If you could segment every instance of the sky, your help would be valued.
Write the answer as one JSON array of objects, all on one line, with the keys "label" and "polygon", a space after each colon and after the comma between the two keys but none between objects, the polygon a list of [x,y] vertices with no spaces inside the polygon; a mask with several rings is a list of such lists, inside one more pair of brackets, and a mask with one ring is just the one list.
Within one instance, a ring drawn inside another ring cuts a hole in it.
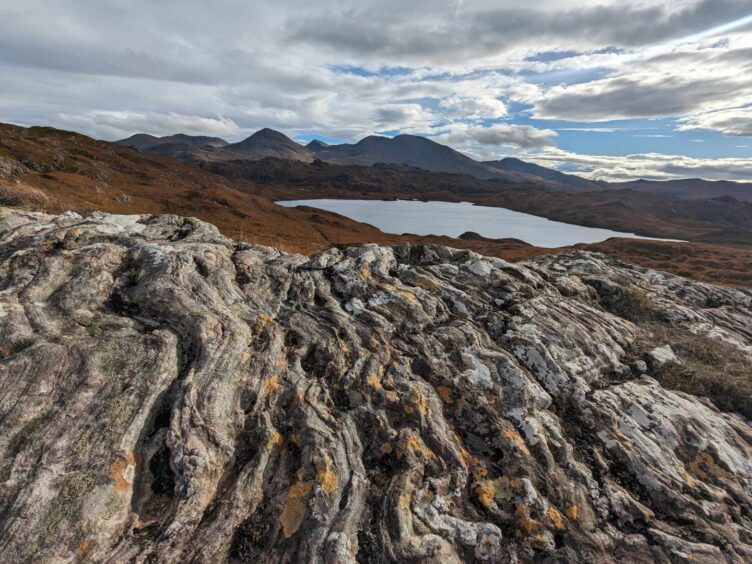
[{"label": "sky", "polygon": [[161,136],[179,132],[239,140],[263,127],[275,128],[302,142],[317,138],[332,142],[354,142],[369,134],[393,135],[405,133],[427,136],[478,159],[489,160],[513,156],[591,178],[609,180],[699,178],[752,181],[752,0],[539,0],[525,3],[505,0],[351,0],[345,1],[245,0],[0,0],[0,121],[26,125],[49,125],[113,141],[141,131]]}]

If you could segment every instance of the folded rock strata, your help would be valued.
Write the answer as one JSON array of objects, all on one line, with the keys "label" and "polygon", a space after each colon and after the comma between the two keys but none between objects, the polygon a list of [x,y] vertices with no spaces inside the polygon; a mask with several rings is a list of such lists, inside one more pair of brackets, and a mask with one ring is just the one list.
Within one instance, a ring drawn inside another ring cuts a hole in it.
[{"label": "folded rock strata", "polygon": [[3,561],[181,562],[234,561],[261,562],[511,562],[553,559],[569,561],[752,562],[752,427],[741,415],[720,412],[707,400],[664,389],[651,376],[631,372],[626,355],[640,328],[604,310],[598,295],[628,282],[645,289],[666,319],[752,353],[752,294],[703,284],[627,265],[600,255],[577,253],[517,264],[442,247],[364,247],[328,250],[311,258],[229,241],[208,223],[174,216],[50,215],[3,210],[0,219],[0,548]]}]

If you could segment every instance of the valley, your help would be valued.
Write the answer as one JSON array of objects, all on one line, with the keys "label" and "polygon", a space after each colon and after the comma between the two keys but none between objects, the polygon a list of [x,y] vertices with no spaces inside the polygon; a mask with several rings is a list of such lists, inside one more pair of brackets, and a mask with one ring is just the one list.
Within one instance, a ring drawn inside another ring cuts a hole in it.
[{"label": "valley", "polygon": [[624,191],[628,204],[612,192],[574,193],[547,190],[531,181],[512,183],[430,171],[399,165],[336,165],[315,161],[310,163],[269,157],[259,160],[207,161],[189,164],[155,152],[137,150],[50,128],[25,128],[0,124],[0,205],[54,212],[171,213],[196,217],[217,225],[224,234],[240,240],[307,254],[335,245],[349,245],[373,242],[393,245],[407,243],[438,243],[515,261],[568,250],[536,247],[515,239],[492,240],[480,237],[410,236],[387,234],[372,226],[314,208],[283,208],[272,200],[305,198],[414,199],[454,202],[467,201],[506,208],[565,222],[670,239],[686,239],[690,243],[643,242],[615,239],[576,248],[596,250],[638,264],[709,282],[752,288],[752,248],[748,244],[751,221],[747,205],[734,201],[693,201]]}]

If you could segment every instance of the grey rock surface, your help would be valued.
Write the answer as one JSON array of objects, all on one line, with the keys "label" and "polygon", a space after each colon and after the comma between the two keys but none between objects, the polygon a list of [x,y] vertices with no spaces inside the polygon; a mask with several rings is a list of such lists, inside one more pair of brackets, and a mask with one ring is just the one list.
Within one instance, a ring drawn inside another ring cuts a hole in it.
[{"label": "grey rock surface", "polygon": [[363,247],[329,250],[310,258],[230,241],[209,224],[175,216],[49,215],[1,210],[0,227],[0,555],[12,562],[215,562],[474,562],[564,561],[743,562],[752,560],[752,427],[741,415],[720,412],[707,400],[663,388],[654,378],[632,374],[629,352],[641,328],[601,307],[604,298],[628,282],[650,292],[653,308],[672,323],[752,353],[752,295],[633,267],[599,255],[577,253],[516,264],[443,247]]},{"label": "grey rock surface", "polygon": [[662,345],[664,346],[657,347],[646,353],[646,359],[652,369],[658,369],[668,364],[680,362],[669,345]]}]

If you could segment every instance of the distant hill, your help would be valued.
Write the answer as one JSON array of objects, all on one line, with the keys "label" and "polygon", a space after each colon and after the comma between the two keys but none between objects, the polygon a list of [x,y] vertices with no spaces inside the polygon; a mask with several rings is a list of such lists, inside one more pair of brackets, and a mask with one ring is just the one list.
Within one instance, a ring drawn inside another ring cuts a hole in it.
[{"label": "distant hill", "polygon": [[510,208],[561,221],[675,238],[730,243],[734,246],[667,243],[645,240],[612,240],[592,248],[636,263],[708,281],[751,286],[750,250],[752,242],[752,205],[727,197],[693,201],[628,189],[582,193],[553,192],[531,184],[513,184],[497,179],[485,180],[391,164],[370,167],[302,162],[274,158],[200,162],[205,171],[165,156],[95,140],[82,135],[46,127],[29,128],[0,124],[0,205],[55,212],[70,210],[86,213],[98,210],[114,213],[168,213],[196,217],[216,224],[224,234],[254,243],[271,245],[291,251],[309,253],[333,244],[377,243],[436,243],[515,260],[553,252],[514,241],[390,235],[341,216],[312,208],[286,208],[273,204],[271,199],[294,199],[320,197],[361,198],[407,198],[473,202]]},{"label": "distant hill", "polygon": [[116,142],[117,144],[156,154],[171,156],[193,163],[207,161],[242,160],[258,160],[267,157],[272,157],[309,162],[313,161],[315,157],[311,151],[279,132],[268,128],[264,128],[242,141],[232,144],[220,138],[179,134],[163,137],[157,137],[146,134],[139,134]]},{"label": "distant hill", "polygon": [[536,184],[550,191],[577,192],[589,192],[613,190],[632,190],[676,198],[696,200],[710,200],[726,197],[745,202],[752,202],[752,183],[690,179],[663,181],[642,180],[617,183],[590,180],[511,157],[498,160],[479,162],[451,148],[421,136],[399,135],[395,137],[369,136],[354,144],[331,145],[317,139],[304,146],[275,130],[264,128],[242,141],[230,144],[219,138],[179,134],[163,137],[138,134],[116,143],[152,153],[175,157],[193,164],[233,161],[256,161],[269,157],[309,163],[316,159],[335,164],[369,166],[389,164],[413,167],[428,171],[467,175],[480,180],[499,180],[516,184]]},{"label": "distant hill", "polygon": [[641,180],[619,183],[603,183],[609,189],[629,189],[684,199],[699,200],[726,198],[732,198],[737,201],[752,202],[752,183],[744,183],[729,181],[711,181],[700,179],[678,179],[680,180],[657,181]]},{"label": "distant hill", "polygon": [[314,139],[306,145],[306,148],[314,152],[324,150],[332,146],[330,144],[325,142],[318,139]]},{"label": "distant hill", "polygon": [[239,156],[251,160],[257,160],[267,157],[273,157],[306,162],[314,161],[314,154],[307,148],[295,142],[284,134],[269,128],[265,128],[260,130],[241,142],[227,145],[222,149],[222,153],[231,153],[235,156]]},{"label": "distant hill", "polygon": [[501,160],[491,161],[483,161],[485,165],[498,169],[521,173],[540,178],[548,182],[556,183],[569,190],[585,191],[602,190],[604,183],[585,179],[574,175],[562,173],[562,172],[518,159],[518,158],[509,157]]},{"label": "distant hill", "polygon": [[399,135],[392,138],[377,136],[369,136],[354,144],[333,145],[314,151],[317,158],[330,163],[371,166],[378,163],[407,165],[434,172],[444,172],[469,175],[479,179],[489,179],[498,178],[514,182],[536,181],[536,179],[516,172],[500,170],[474,160],[449,147],[423,137],[412,135]]},{"label": "distant hill", "polygon": [[116,141],[116,143],[122,146],[130,147],[151,152],[168,153],[166,148],[156,149],[161,146],[176,147],[221,147],[229,144],[225,140],[217,137],[201,136],[193,136],[180,133],[174,135],[159,137],[147,134],[137,134],[122,140]]}]

